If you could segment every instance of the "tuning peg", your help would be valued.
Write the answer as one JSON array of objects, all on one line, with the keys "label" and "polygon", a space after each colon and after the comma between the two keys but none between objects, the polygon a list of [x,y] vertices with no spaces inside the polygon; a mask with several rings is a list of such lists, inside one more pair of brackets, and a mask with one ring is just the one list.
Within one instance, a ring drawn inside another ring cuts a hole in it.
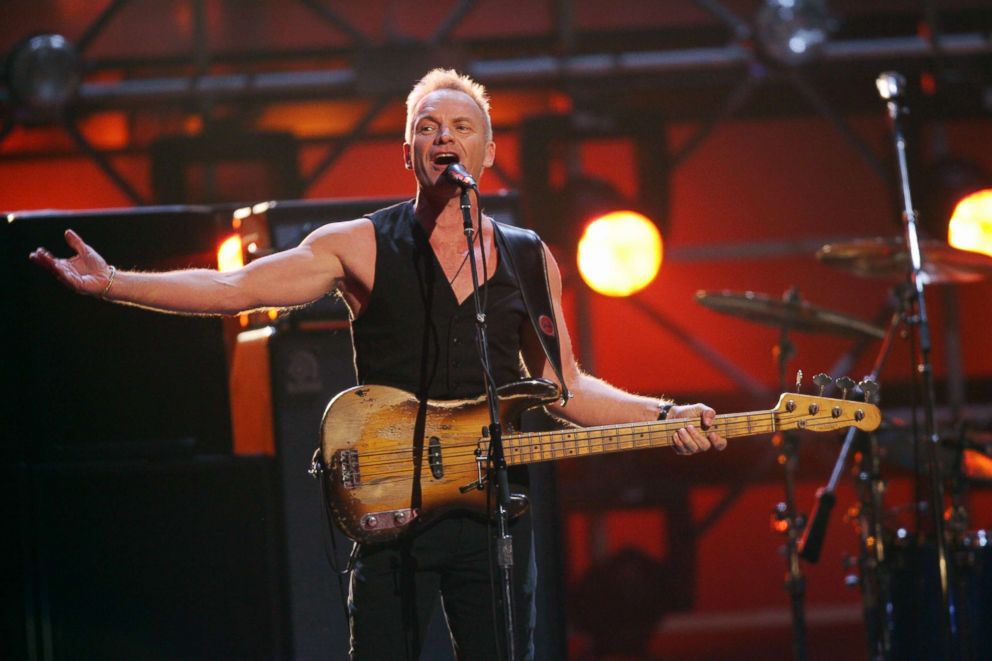
[{"label": "tuning peg", "polygon": [[824,373],[819,373],[813,377],[814,384],[818,386],[819,390],[818,395],[822,397],[825,387],[833,381],[830,376]]},{"label": "tuning peg", "polygon": [[873,403],[877,401],[879,389],[878,383],[869,377],[866,377],[858,384],[864,393],[864,399],[866,403]]},{"label": "tuning peg", "polygon": [[842,399],[846,399],[848,391],[852,389],[856,385],[854,381],[850,377],[844,376],[836,379],[835,384],[841,389],[842,393]]},{"label": "tuning peg", "polygon": [[797,393],[801,392],[801,388],[803,376],[803,371],[800,369],[796,372],[795,389]]}]

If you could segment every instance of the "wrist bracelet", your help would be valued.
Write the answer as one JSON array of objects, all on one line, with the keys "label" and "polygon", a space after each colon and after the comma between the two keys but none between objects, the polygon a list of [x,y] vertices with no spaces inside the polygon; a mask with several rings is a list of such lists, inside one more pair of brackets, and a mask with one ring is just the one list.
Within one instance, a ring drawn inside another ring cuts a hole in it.
[{"label": "wrist bracelet", "polygon": [[666,420],[671,409],[675,404],[672,402],[668,402],[670,403],[660,404],[659,408],[659,412],[657,420],[662,421]]},{"label": "wrist bracelet", "polygon": [[108,282],[106,286],[100,295],[100,298],[106,298],[110,290],[115,278],[117,270],[116,267],[111,265],[109,268],[109,273]]}]

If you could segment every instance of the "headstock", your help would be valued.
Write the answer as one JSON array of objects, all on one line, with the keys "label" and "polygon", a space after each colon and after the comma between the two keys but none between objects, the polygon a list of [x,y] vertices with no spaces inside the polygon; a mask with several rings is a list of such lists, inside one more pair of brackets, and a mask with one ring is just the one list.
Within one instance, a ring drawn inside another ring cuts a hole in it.
[{"label": "headstock", "polygon": [[[814,382],[819,388],[820,395],[807,395],[800,393],[786,393],[782,394],[774,410],[777,430],[800,429],[809,431],[824,432],[853,426],[863,431],[873,431],[881,424],[881,415],[877,406],[871,403],[847,400],[846,396],[856,383],[848,377],[841,377],[834,382],[840,387],[845,398],[841,399],[823,397],[822,392],[830,380],[827,375],[819,374],[814,377]],[[872,399],[877,391],[877,384],[866,380],[859,384],[866,395],[866,399]]]}]

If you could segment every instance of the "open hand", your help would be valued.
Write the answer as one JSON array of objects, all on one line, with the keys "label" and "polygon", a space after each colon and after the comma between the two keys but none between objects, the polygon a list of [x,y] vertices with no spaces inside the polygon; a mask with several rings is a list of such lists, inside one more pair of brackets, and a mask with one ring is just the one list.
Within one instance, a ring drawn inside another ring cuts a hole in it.
[{"label": "open hand", "polygon": [[101,255],[82,240],[80,236],[70,229],[65,232],[66,243],[77,253],[72,257],[65,259],[56,257],[45,248],[39,247],[28,256],[30,260],[49,271],[63,284],[77,292],[97,296],[101,295],[107,287],[111,273],[111,269]]}]

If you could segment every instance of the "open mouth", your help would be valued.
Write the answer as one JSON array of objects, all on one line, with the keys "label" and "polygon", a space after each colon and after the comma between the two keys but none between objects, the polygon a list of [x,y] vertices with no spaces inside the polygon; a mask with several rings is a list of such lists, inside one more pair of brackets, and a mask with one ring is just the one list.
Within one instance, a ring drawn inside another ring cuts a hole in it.
[{"label": "open mouth", "polygon": [[434,164],[441,166],[447,166],[453,163],[459,162],[459,158],[456,154],[447,152],[438,154],[434,158]]}]

